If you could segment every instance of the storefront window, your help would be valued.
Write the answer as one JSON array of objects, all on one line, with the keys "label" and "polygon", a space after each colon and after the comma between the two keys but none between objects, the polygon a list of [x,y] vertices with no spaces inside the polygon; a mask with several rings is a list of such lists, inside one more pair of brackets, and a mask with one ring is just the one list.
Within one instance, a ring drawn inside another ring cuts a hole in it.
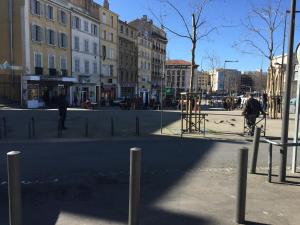
[{"label": "storefront window", "polygon": [[39,94],[39,85],[37,84],[28,84],[28,100],[38,100]]}]

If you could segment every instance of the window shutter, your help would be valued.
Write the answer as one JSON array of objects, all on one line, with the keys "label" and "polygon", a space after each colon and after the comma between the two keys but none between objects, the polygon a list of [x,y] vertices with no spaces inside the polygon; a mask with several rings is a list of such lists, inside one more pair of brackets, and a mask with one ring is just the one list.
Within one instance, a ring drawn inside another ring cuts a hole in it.
[{"label": "window shutter", "polygon": [[58,31],[57,33],[57,44],[60,48],[61,46],[60,33]]},{"label": "window shutter", "polygon": [[60,22],[61,22],[60,10],[58,8],[57,10],[57,21]]},{"label": "window shutter", "polygon": [[50,43],[50,36],[49,38],[50,34],[49,29],[45,28],[45,43],[48,44]]},{"label": "window shutter", "polygon": [[41,40],[41,42],[44,42],[44,29],[41,27],[39,27],[40,36]]},{"label": "window shutter", "polygon": [[[45,4],[43,7],[43,10],[46,18],[50,19],[48,8],[49,7]],[[41,5],[41,7],[42,7],[42,6]]]},{"label": "window shutter", "polygon": [[72,28],[74,28],[75,30],[76,26],[76,17],[74,16],[72,16]]},{"label": "window shutter", "polygon": [[31,0],[31,10],[32,14],[35,14],[35,0]]},{"label": "window shutter", "polygon": [[40,3],[40,16],[42,16],[47,13],[44,13],[44,8],[45,10],[44,5],[41,1]]},{"label": "window shutter", "polygon": [[65,43],[64,41],[65,45],[65,46],[63,47],[68,48],[68,39],[66,34],[64,34]]},{"label": "window shutter", "polygon": [[57,45],[57,34],[54,30],[53,35],[53,39],[54,45]]},{"label": "window shutter", "polygon": [[32,41],[36,41],[36,25],[33,25],[32,23],[31,28],[31,35]]},{"label": "window shutter", "polygon": [[79,17],[78,21],[79,19],[79,30],[81,30],[81,19]]}]

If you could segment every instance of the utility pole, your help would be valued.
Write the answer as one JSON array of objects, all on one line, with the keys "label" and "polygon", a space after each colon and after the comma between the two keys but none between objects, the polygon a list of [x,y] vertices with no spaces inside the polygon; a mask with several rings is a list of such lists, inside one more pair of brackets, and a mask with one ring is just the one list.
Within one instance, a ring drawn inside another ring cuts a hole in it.
[{"label": "utility pole", "polygon": [[288,51],[287,66],[287,70],[285,82],[284,101],[283,110],[282,129],[281,138],[281,142],[283,145],[280,150],[280,158],[279,177],[279,181],[281,182],[285,182],[286,178],[286,174],[287,152],[287,148],[286,144],[288,140],[289,116],[289,109],[291,82],[293,70],[293,52],[294,42],[295,20],[295,16],[296,0],[291,0],[291,12],[290,25],[289,46]]}]

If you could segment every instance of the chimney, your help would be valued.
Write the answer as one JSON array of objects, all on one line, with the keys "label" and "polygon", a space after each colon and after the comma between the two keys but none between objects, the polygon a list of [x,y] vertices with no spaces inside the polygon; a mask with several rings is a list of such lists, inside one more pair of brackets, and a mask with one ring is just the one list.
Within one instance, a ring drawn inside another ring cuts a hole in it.
[{"label": "chimney", "polygon": [[108,10],[109,10],[109,4],[108,0],[104,0],[103,5],[104,8]]}]

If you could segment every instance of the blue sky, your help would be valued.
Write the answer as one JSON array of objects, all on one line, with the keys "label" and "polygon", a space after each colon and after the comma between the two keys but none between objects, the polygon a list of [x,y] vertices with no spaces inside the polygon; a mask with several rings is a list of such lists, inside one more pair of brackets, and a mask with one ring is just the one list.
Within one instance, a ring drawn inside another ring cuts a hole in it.
[{"label": "blue sky", "polygon": [[[215,55],[218,60],[218,66],[223,68],[224,60],[239,60],[238,63],[227,64],[225,68],[234,68],[243,71],[261,69],[266,70],[268,63],[265,58],[257,54],[245,54],[238,48],[234,47],[234,44],[248,35],[241,23],[249,13],[251,5],[259,6],[259,4],[263,4],[269,0],[212,0],[207,6],[204,12],[204,17],[206,18],[208,27],[216,27],[217,29],[209,37],[198,42],[196,53],[196,63],[200,65],[204,69],[210,69],[210,64],[207,55]],[[176,15],[173,10],[163,5],[157,0],[110,0],[110,9],[119,14],[121,20],[130,21],[143,16],[141,15],[148,15],[158,26],[158,23],[151,13],[150,9],[157,15],[162,15],[165,25],[177,31],[184,34],[184,27],[181,21]],[[189,40],[180,38],[168,32],[169,42],[167,48],[168,57],[172,59],[182,59],[190,61],[191,57],[190,51],[191,45]],[[181,11],[185,17],[189,18],[191,14],[192,10],[191,4],[198,0],[171,0]],[[281,46],[276,53],[281,55],[283,31],[283,22],[276,34],[276,43]],[[296,17],[296,24],[295,47],[300,40],[300,15]],[[290,0],[282,0],[282,10],[290,9]],[[300,9],[300,4],[298,0],[297,10]],[[95,0],[102,5],[102,0]],[[260,40],[255,41],[260,44]]]}]

